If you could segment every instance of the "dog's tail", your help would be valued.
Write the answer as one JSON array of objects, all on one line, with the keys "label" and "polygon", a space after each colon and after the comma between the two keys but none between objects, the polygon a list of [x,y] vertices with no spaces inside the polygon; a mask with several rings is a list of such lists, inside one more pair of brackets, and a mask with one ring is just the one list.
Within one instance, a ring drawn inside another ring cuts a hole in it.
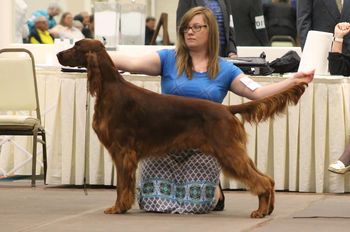
[{"label": "dog's tail", "polygon": [[250,123],[256,123],[267,120],[268,118],[272,118],[280,113],[283,113],[286,107],[290,104],[296,105],[304,92],[306,87],[307,87],[307,83],[301,83],[286,90],[271,96],[262,99],[256,100],[242,104],[229,106],[229,109],[232,114],[236,114],[239,113],[245,121],[247,121]]}]

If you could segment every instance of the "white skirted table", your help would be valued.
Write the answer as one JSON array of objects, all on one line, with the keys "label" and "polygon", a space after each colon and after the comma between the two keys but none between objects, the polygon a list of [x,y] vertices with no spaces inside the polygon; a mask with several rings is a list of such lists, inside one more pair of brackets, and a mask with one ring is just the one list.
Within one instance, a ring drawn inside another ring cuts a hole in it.
[{"label": "white skirted table", "polygon": [[[326,76],[328,77],[318,77],[310,84],[298,105],[289,107],[287,114],[257,125],[246,124],[246,129],[249,135],[248,140],[248,152],[260,170],[272,176],[276,183],[276,190],[284,190],[306,192],[350,192],[350,175],[337,175],[327,171],[328,164],[337,159],[343,151],[345,144],[349,142],[350,128],[350,78],[344,77]],[[48,158],[48,173],[47,180],[48,184],[65,184],[82,185],[84,180],[86,113],[85,103],[86,99],[86,73],[63,73],[58,70],[38,69],[37,73],[40,104],[47,136]],[[116,185],[115,171],[108,153],[101,145],[91,127],[90,123],[89,151],[87,163],[87,180],[89,184]],[[2,145],[0,153],[0,171],[6,172],[19,165],[18,169],[14,170],[14,174],[31,174],[31,162],[27,162],[30,156],[23,153],[23,147],[30,151],[31,142],[28,138],[19,137],[14,139],[15,143]],[[160,77],[124,74],[127,80],[137,85],[156,92],[160,92]],[[236,189],[245,187],[235,181],[222,176],[222,184],[224,188]],[[248,100],[230,93],[225,99],[224,104],[238,104]],[[282,77],[258,77],[254,79],[263,85],[282,80]],[[90,99],[90,106],[94,105],[94,99]],[[90,120],[94,111],[92,106]],[[41,158],[41,150],[37,156]]]}]

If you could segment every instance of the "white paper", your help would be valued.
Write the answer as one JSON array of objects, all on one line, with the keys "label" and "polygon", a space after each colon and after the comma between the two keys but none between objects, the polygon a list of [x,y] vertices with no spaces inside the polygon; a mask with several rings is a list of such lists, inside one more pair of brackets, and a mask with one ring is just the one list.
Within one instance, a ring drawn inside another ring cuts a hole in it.
[{"label": "white paper", "polygon": [[322,75],[329,75],[328,68],[328,54],[331,49],[332,44],[333,34],[331,33],[316,31],[309,31],[307,37],[305,45],[303,50],[299,67],[297,71],[309,71],[315,69],[315,74]]},{"label": "white paper", "polygon": [[243,84],[251,90],[253,91],[260,87],[261,87],[261,85],[250,78],[246,76],[244,78],[243,76],[240,80]]},{"label": "white paper", "polygon": [[117,13],[113,11],[103,11],[101,12],[97,12],[94,14],[95,26],[95,35],[100,36],[114,36],[116,35],[117,23]]}]

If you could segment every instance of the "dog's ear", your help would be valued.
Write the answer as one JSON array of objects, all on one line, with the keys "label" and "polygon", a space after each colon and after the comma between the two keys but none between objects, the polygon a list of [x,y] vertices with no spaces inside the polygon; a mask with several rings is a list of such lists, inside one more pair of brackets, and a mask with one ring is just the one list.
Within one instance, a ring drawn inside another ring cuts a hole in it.
[{"label": "dog's ear", "polygon": [[89,52],[86,54],[87,66],[87,75],[88,79],[89,91],[92,96],[96,96],[100,92],[102,85],[102,78],[98,61],[97,56],[95,52]]}]

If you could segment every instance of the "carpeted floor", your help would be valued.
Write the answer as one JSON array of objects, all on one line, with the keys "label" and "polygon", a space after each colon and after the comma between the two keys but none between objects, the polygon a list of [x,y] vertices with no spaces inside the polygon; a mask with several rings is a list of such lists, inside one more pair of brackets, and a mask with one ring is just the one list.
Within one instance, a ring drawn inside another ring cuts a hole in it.
[{"label": "carpeted floor", "polygon": [[309,206],[302,210],[297,212],[293,215],[293,218],[349,218],[350,220],[350,199],[349,195],[338,194],[340,195],[336,197],[333,197],[335,196],[330,197],[326,195],[321,199],[317,201],[311,203]]}]

